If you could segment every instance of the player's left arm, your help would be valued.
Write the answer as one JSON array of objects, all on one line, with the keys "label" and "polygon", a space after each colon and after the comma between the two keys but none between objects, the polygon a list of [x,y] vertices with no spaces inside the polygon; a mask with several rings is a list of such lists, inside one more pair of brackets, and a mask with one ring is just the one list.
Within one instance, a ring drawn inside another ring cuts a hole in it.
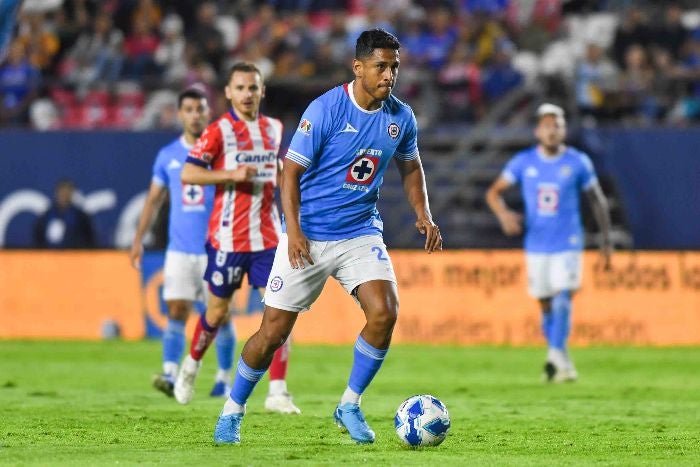
[{"label": "player's left arm", "polygon": [[593,165],[589,157],[585,154],[581,154],[581,169],[579,173],[578,182],[581,190],[585,192],[590,203],[595,218],[601,232],[602,240],[600,247],[600,251],[602,256],[604,269],[607,270],[611,267],[611,260],[612,246],[610,236],[611,220],[609,210],[609,205],[600,185]]},{"label": "player's left arm", "polygon": [[601,233],[602,238],[601,249],[601,254],[603,255],[604,267],[606,270],[610,268],[610,264],[612,251],[612,245],[610,237],[611,221],[609,206],[606,196],[605,196],[599,183],[595,181],[585,192],[592,208],[593,213]]},{"label": "player's left arm", "polygon": [[424,173],[419,155],[414,158],[409,160],[395,159],[403,182],[403,187],[409,202],[416,214],[417,218],[415,225],[420,233],[426,235],[425,250],[429,253],[438,250],[442,250],[442,246],[443,242],[439,228],[434,222],[430,211]]}]

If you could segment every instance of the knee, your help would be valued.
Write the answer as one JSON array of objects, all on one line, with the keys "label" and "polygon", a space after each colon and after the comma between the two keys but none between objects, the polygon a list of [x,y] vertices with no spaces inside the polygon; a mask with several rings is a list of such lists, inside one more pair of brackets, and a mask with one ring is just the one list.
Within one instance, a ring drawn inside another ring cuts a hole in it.
[{"label": "knee", "polygon": [[169,318],[173,320],[186,321],[189,315],[191,309],[191,305],[187,302],[181,301],[183,302],[173,302],[169,304]]},{"label": "knee", "polygon": [[374,308],[371,312],[367,314],[368,320],[368,325],[374,328],[374,329],[389,330],[393,329],[397,319],[398,313],[398,303],[395,301],[387,301]]},{"label": "knee", "polygon": [[228,302],[220,302],[218,301],[214,303],[210,303],[206,311],[207,319],[210,323],[219,326],[223,324],[227,321],[228,311]]},{"label": "knee", "polygon": [[272,353],[274,352],[285,343],[289,336],[289,332],[285,332],[284,330],[273,326],[267,326],[260,329],[258,333],[264,348],[265,353]]}]

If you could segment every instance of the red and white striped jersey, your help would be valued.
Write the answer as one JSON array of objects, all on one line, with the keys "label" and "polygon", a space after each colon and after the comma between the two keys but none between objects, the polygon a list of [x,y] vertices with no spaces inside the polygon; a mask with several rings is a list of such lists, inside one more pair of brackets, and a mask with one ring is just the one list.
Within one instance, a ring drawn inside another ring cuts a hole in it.
[{"label": "red and white striped jersey", "polygon": [[257,168],[257,174],[252,181],[217,185],[208,231],[208,240],[215,249],[230,252],[254,252],[276,247],[279,241],[281,230],[279,214],[275,202],[275,193],[279,147],[282,135],[282,124],[279,120],[261,115],[254,121],[239,120],[234,112],[230,111],[207,127],[189,154],[188,162],[213,169],[234,170],[240,165],[249,165]]}]

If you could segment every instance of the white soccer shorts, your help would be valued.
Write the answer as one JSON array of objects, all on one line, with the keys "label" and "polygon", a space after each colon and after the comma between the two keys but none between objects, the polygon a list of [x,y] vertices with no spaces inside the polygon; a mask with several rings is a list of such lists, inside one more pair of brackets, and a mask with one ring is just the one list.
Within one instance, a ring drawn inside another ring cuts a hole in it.
[{"label": "white soccer shorts", "polygon": [[566,251],[557,253],[527,253],[526,258],[528,277],[528,288],[530,295],[539,299],[552,297],[561,291],[566,290],[574,291],[580,288],[582,275],[582,251]]},{"label": "white soccer shorts", "polygon": [[207,263],[207,258],[206,254],[198,255],[172,251],[167,251],[165,256],[164,273],[163,296],[163,300],[180,300],[201,301],[206,302],[207,294],[207,285],[203,278]]},{"label": "white soccer shorts", "polygon": [[293,312],[302,312],[308,310],[320,294],[328,277],[334,277],[348,293],[352,293],[360,284],[374,280],[384,280],[396,283],[396,277],[383,240],[379,235],[369,235],[346,240],[330,241],[310,241],[310,253],[315,265],[306,264],[304,269],[293,269],[289,263],[288,252],[288,236],[282,233],[276,252],[274,261],[266,289],[264,300],[265,304],[272,307]]}]

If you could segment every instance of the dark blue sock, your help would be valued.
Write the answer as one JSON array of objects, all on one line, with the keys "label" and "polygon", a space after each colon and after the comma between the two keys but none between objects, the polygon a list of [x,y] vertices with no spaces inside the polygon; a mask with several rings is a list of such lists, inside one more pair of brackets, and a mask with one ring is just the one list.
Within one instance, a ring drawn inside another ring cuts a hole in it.
[{"label": "dark blue sock", "polygon": [[552,320],[553,320],[550,346],[560,350],[565,350],[571,326],[570,322],[571,308],[571,295],[569,291],[562,291],[553,298],[552,303]]},{"label": "dark blue sock", "polygon": [[219,327],[218,333],[215,339],[218,364],[219,370],[229,371],[232,367],[236,341],[235,331],[233,327],[233,323],[230,321]]},{"label": "dark blue sock", "polygon": [[354,348],[354,360],[348,384],[351,390],[361,395],[365,390],[372,380],[381,366],[389,349],[382,350],[375,348],[369,344],[359,335]]},{"label": "dark blue sock", "polygon": [[163,356],[163,363],[170,362],[179,365],[185,346],[185,321],[181,320],[175,320],[169,318],[167,324],[166,328],[162,336]]},{"label": "dark blue sock", "polygon": [[230,394],[230,398],[237,403],[241,405],[244,405],[258,382],[263,376],[267,369],[254,369],[245,364],[241,356],[239,359],[236,373]]}]

